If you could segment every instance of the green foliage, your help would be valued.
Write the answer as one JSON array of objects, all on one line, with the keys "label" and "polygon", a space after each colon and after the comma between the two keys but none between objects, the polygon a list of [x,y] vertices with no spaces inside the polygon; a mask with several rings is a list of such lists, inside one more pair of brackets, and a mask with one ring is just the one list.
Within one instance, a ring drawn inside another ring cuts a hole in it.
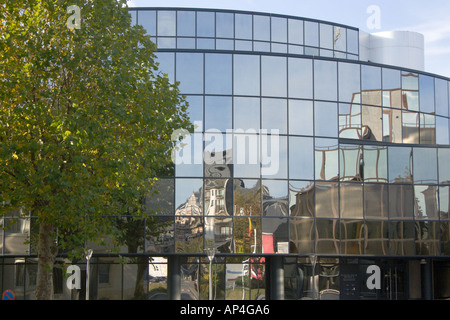
[{"label": "green foliage", "polygon": [[[101,234],[111,234],[119,237],[124,236],[110,217],[128,215],[143,217],[148,214],[142,207],[142,198],[151,191],[155,180],[153,176],[165,174],[171,170],[170,150],[175,144],[170,138],[173,130],[181,128],[191,129],[187,114],[187,107],[176,85],[171,84],[165,76],[158,72],[154,54],[155,47],[141,26],[131,26],[131,19],[124,0],[45,0],[18,0],[0,4],[0,204],[0,214],[19,208],[25,208],[42,223],[54,226],[58,233],[59,248],[69,252],[82,254],[82,245],[89,239],[95,239]],[[68,5],[78,5],[81,10],[81,29],[71,29],[67,27]]]}]

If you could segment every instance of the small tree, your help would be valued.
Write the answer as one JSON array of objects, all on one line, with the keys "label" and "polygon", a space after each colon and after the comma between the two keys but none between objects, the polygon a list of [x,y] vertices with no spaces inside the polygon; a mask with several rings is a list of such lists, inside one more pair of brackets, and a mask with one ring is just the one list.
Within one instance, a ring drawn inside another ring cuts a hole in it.
[{"label": "small tree", "polygon": [[[35,242],[38,259],[36,299],[52,299],[52,270],[57,251],[63,249],[73,258],[82,257],[86,240],[95,240],[100,233],[124,238],[112,217],[127,215],[142,217],[146,214],[142,207],[142,198],[151,191],[155,180],[151,178],[171,167],[170,151],[174,144],[171,138],[174,129],[191,127],[187,115],[187,107],[175,84],[171,84],[165,75],[158,73],[154,53],[155,47],[141,26],[132,26],[125,0],[75,0],[68,2],[60,0],[18,0],[0,4],[0,201],[2,214],[18,208],[24,208],[37,218],[38,229],[37,236],[31,240]],[[77,12],[68,11],[69,5],[76,5],[79,10],[81,24],[72,24]]]}]

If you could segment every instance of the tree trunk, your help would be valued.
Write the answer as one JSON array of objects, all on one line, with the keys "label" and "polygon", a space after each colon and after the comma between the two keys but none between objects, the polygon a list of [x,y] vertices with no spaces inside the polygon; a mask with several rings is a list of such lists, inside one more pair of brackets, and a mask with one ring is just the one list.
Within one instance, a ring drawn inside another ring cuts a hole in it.
[{"label": "tree trunk", "polygon": [[43,222],[39,223],[39,231],[37,247],[38,263],[38,269],[36,289],[35,295],[37,300],[52,300],[53,296],[53,268],[57,250],[54,235],[55,237],[54,227]]}]

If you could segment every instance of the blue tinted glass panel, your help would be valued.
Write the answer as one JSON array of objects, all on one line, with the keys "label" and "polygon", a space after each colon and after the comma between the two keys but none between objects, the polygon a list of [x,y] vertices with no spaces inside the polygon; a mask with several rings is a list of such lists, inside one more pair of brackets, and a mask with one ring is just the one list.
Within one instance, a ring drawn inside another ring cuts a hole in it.
[{"label": "blue tinted glass panel", "polygon": [[269,16],[265,16],[255,15],[254,17],[253,15],[254,35],[254,40],[265,41],[270,41],[270,18]]},{"label": "blue tinted glass panel", "polygon": [[289,137],[289,179],[314,179],[314,149],[313,138],[305,137]]},{"label": "blue tinted glass panel", "polygon": [[272,17],[271,20],[271,35],[272,41],[286,43],[287,41],[287,19],[278,17]]},{"label": "blue tinted glass panel", "polygon": [[223,132],[232,129],[232,101],[231,97],[222,97],[207,96],[205,99],[205,130],[215,130]]},{"label": "blue tinted glass panel", "polygon": [[446,116],[448,116],[448,105],[449,101],[448,94],[448,83],[446,80],[440,79],[435,79],[435,93],[436,113],[437,115]]},{"label": "blue tinted glass panel", "polygon": [[318,100],[328,100],[337,101],[337,67],[336,62],[321,60],[314,60],[314,98]]},{"label": "blue tinted glass panel", "polygon": [[176,80],[180,82],[179,88],[181,93],[186,94],[203,93],[203,54],[193,53],[177,53],[176,58]]},{"label": "blue tinted glass panel", "polygon": [[289,43],[293,44],[302,45],[303,43],[303,20],[289,19],[288,22],[288,28],[289,40],[288,38]]},{"label": "blue tinted glass panel", "polygon": [[158,17],[157,24],[158,28],[157,30],[158,36],[175,36],[176,34],[176,12],[174,11],[158,11]]},{"label": "blue tinted glass panel", "polygon": [[211,94],[232,94],[232,56],[229,54],[205,54],[205,92]]},{"label": "blue tinted glass panel", "polygon": [[193,11],[178,11],[177,14],[177,36],[195,36],[195,12]]},{"label": "blue tinted glass panel", "polygon": [[216,36],[219,38],[233,38],[234,36],[234,15],[231,13],[225,13],[217,12],[216,15]]},{"label": "blue tinted glass panel", "polygon": [[261,73],[262,79],[262,95],[267,96],[286,97],[287,93],[287,67],[286,58],[282,57],[263,56],[261,61],[262,67]]},{"label": "blue tinted glass panel", "polygon": [[234,55],[234,95],[260,95],[260,60],[259,56],[249,55]]},{"label": "blue tinted glass panel", "polygon": [[252,17],[251,15],[243,14],[235,14],[235,38],[238,39],[252,39],[252,31],[253,33],[252,24]]},{"label": "blue tinted glass panel", "polygon": [[434,78],[430,76],[420,75],[419,78],[419,84],[420,110],[421,112],[432,113],[435,111],[434,104],[435,97],[434,82]]},{"label": "blue tinted glass panel", "polygon": [[313,79],[312,62],[310,59],[288,58],[288,75],[289,79],[288,83],[289,85],[289,97],[294,98],[298,98],[313,99]]},{"label": "blue tinted glass panel", "polygon": [[142,10],[143,11],[138,11],[138,24],[142,26],[147,32],[147,34],[148,34],[152,36],[156,36],[156,11],[152,11]]},{"label": "blue tinted glass panel", "polygon": [[215,35],[215,21],[214,12],[197,12],[197,36],[200,37],[214,37]]}]

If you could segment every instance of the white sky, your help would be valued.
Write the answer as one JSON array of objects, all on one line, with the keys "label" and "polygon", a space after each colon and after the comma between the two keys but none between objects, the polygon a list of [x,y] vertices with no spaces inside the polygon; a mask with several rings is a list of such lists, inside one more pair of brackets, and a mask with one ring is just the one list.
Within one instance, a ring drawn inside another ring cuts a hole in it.
[{"label": "white sky", "polygon": [[[283,14],[322,20],[339,23],[355,27],[367,32],[373,32],[399,30],[421,32],[425,37],[425,71],[445,76],[450,78],[450,17],[450,1],[446,0],[315,0],[191,0],[131,0],[127,2],[130,7],[182,7],[242,10]],[[374,12],[368,12],[368,8],[374,5],[380,8],[380,22],[379,29],[369,29],[367,22]]]}]

